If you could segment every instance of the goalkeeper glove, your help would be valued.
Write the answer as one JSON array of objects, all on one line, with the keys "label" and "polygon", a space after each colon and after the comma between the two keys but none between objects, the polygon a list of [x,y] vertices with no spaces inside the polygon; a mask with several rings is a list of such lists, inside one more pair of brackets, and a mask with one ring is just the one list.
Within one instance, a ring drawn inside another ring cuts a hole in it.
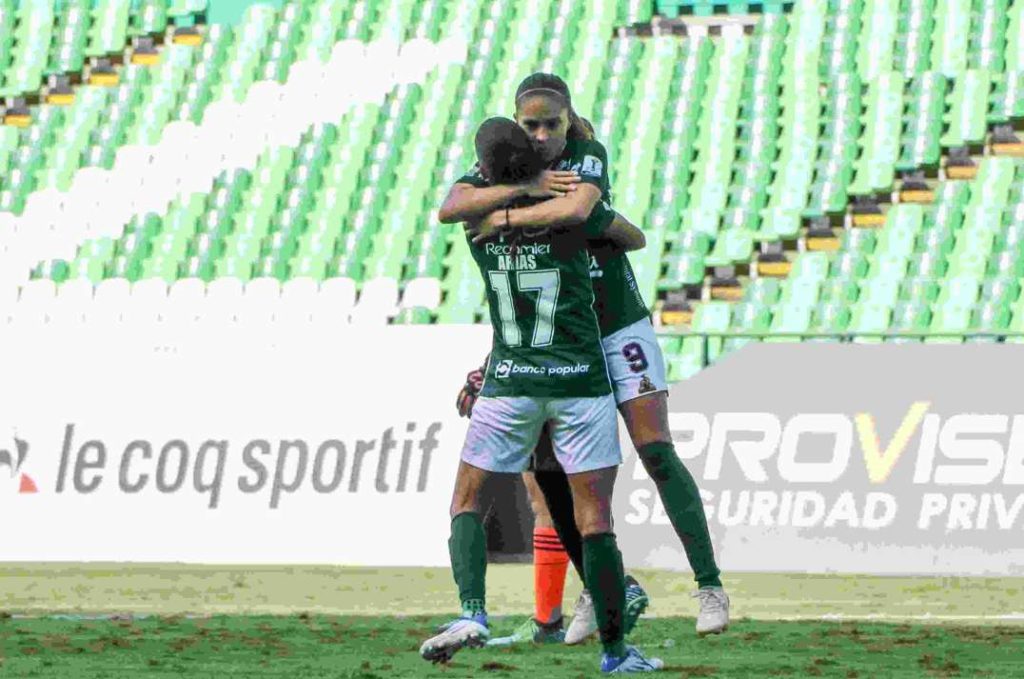
[{"label": "goalkeeper glove", "polygon": [[480,368],[468,373],[466,382],[459,393],[456,404],[460,417],[471,417],[472,410],[483,384],[483,376],[484,368]]}]

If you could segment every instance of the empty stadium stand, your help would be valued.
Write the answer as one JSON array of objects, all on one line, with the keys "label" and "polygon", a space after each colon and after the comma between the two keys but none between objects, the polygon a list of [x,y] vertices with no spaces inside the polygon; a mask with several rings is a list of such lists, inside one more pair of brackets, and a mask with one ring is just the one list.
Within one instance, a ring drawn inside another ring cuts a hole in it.
[{"label": "empty stadium stand", "polygon": [[[204,23],[205,2],[0,2],[0,93],[6,100],[0,132],[0,211],[17,220],[33,191],[66,191],[82,168],[111,169],[121,148],[156,145],[171,122],[201,123],[214,102],[244,102],[258,81],[288,82],[302,62],[327,60],[338,41],[465,40],[467,59],[438,66],[421,83],[401,83],[380,100],[352,105],[341,118],[309,126],[295,145],[268,146],[251,165],[226,170],[201,191],[178,196],[166,209],[132,216],[117,236],[81,242],[74,257],[40,262],[31,277],[56,283],[42,294],[97,295],[105,285],[155,285],[165,294],[217,284],[247,289],[332,294],[362,322],[473,323],[483,318],[483,285],[457,228],[438,224],[435,211],[449,186],[472,162],[471,136],[485,116],[509,113],[518,80],[536,69],[562,73],[609,151],[616,208],[645,227],[649,247],[632,257],[643,293],[654,306],[673,380],[685,378],[722,354],[751,341],[992,341],[1024,331],[1024,147],[1016,134],[1024,120],[1024,0],[891,0],[719,2],[683,0],[601,2],[481,0],[296,1],[249,7],[235,24]],[[684,36],[664,32],[647,37],[616,28],[715,15],[754,14],[751,28],[694,24]]]}]

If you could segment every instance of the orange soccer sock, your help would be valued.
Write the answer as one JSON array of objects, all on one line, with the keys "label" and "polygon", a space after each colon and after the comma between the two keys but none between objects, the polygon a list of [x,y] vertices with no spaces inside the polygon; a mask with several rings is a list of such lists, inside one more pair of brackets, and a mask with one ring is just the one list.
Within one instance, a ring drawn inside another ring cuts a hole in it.
[{"label": "orange soccer sock", "polygon": [[553,528],[536,527],[533,534],[534,551],[535,620],[539,623],[545,624],[558,621],[562,616],[562,603],[564,592],[566,575],[569,558]]}]

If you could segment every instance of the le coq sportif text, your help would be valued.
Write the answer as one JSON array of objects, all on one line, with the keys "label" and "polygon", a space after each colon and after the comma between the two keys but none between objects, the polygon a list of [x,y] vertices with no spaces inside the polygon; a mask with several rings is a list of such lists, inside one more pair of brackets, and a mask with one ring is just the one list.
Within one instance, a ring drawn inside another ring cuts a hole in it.
[{"label": "le coq sportif text", "polygon": [[193,492],[206,496],[209,509],[218,507],[225,491],[249,495],[267,493],[270,509],[277,509],[286,496],[300,492],[328,493],[422,493],[427,490],[432,457],[443,425],[437,421],[424,426],[411,421],[402,426],[389,427],[373,438],[329,439],[314,442],[299,438],[273,440],[256,438],[240,443],[233,439],[206,438],[198,442],[176,437],[160,442],[139,438],[122,445],[110,445],[100,438],[76,435],[74,423],[65,426],[55,493],[90,494],[112,486],[123,494]]}]

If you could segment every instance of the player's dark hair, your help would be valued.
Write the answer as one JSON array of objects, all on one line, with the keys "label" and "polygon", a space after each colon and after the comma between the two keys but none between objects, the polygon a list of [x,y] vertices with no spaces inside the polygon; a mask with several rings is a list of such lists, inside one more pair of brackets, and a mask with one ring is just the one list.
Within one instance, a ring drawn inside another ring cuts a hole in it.
[{"label": "player's dark hair", "polygon": [[516,103],[517,107],[522,99],[529,96],[545,96],[558,101],[568,109],[569,126],[566,137],[573,140],[591,140],[595,138],[594,129],[591,123],[577,114],[573,108],[569,88],[562,78],[554,74],[538,72],[526,77],[520,84],[516,92]]},{"label": "player's dark hair", "polygon": [[478,161],[491,175],[490,180],[498,184],[516,184],[532,179],[542,172],[545,167],[545,163],[541,155],[535,150],[527,133],[511,119],[500,117],[492,117],[482,123],[476,134],[475,145]]}]

